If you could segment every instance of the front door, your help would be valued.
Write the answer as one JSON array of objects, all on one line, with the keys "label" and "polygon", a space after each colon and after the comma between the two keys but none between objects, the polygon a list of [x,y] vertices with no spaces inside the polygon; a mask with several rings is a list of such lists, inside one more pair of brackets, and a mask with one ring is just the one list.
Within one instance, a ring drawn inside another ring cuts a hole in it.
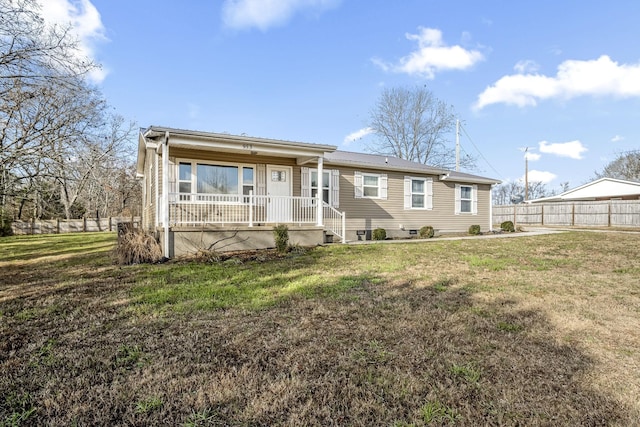
[{"label": "front door", "polygon": [[292,190],[292,168],[289,166],[267,165],[267,195],[269,196],[267,200],[267,221],[273,223],[286,223],[291,222],[292,203],[290,198]]}]

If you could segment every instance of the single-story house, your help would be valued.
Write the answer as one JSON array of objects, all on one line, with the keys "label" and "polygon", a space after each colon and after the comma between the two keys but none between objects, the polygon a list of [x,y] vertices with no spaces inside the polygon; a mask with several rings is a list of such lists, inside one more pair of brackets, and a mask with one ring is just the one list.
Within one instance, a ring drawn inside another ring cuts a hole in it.
[{"label": "single-story house", "polygon": [[305,245],[371,239],[372,230],[383,227],[390,238],[412,237],[423,226],[429,225],[441,232],[467,231],[470,225],[480,225],[485,231],[491,229],[491,187],[499,180],[436,168],[389,156],[340,151],[334,146],[226,134],[184,130],[153,126],[139,133],[137,173],[143,184],[143,204],[142,227],[157,234],[166,257],[172,257],[204,249],[223,251],[274,247],[273,227],[278,224],[288,225],[291,244]]},{"label": "single-story house", "polygon": [[546,197],[527,201],[527,203],[543,203],[560,202],[583,201],[629,200],[636,200],[640,199],[640,182],[636,182],[604,177],[554,196]]}]

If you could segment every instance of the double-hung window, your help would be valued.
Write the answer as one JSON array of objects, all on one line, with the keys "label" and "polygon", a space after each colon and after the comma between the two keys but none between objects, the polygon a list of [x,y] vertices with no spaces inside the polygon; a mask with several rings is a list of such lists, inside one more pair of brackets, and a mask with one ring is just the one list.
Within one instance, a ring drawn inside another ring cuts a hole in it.
[{"label": "double-hung window", "polygon": [[411,177],[405,176],[404,181],[404,209],[432,209],[432,187],[433,179],[431,178]]},{"label": "double-hung window", "polygon": [[[255,172],[253,167],[242,166],[242,195],[248,196],[251,192],[255,195]],[[248,202],[248,198],[245,198],[245,202]]]},{"label": "double-hung window", "polygon": [[192,164],[185,162],[179,162],[179,174],[178,182],[179,200],[182,201],[187,201],[191,200],[192,186],[192,182],[193,178],[192,173]]},{"label": "double-hung window", "polygon": [[[322,197],[323,202],[330,203],[331,186],[330,185],[330,171],[326,170],[323,173],[323,177],[321,185]],[[318,174],[317,170],[312,169],[310,173],[311,175],[310,187],[311,189],[311,196],[315,202],[319,189],[319,185]]]},{"label": "double-hung window", "polygon": [[468,186],[460,186],[460,213],[472,213],[472,187]]},{"label": "double-hung window", "polygon": [[456,195],[455,200],[456,205],[455,208],[455,214],[477,214],[477,185],[465,185],[457,184],[455,188]]},{"label": "double-hung window", "polygon": [[356,171],[354,174],[354,180],[355,198],[387,199],[387,187],[388,179],[386,174],[379,174]]},{"label": "double-hung window", "polygon": [[379,175],[369,174],[363,174],[363,197],[378,198],[380,193],[379,182],[380,178]]},{"label": "double-hung window", "polygon": [[310,199],[303,201],[303,206],[316,206],[317,197],[320,193],[324,202],[335,208],[339,207],[339,200],[340,174],[338,169],[323,169],[322,180],[318,179],[318,170],[302,167],[301,170],[301,197]]}]

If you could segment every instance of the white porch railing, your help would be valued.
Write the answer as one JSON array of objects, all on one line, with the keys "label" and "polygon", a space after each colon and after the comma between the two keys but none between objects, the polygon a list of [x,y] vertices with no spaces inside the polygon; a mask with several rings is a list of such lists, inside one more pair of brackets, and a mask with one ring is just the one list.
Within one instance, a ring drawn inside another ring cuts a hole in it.
[{"label": "white porch railing", "polygon": [[339,211],[323,201],[323,215],[324,225],[325,229],[331,232],[340,238],[342,243],[346,243],[346,217],[345,213]]},{"label": "white porch railing", "polygon": [[[310,197],[288,196],[248,195],[228,195],[185,193],[169,193],[169,226],[192,226],[215,225],[223,226],[237,224],[252,226],[260,224],[292,224],[296,225],[311,224],[317,224],[317,216],[316,199]],[[323,224],[325,229],[340,238],[345,243],[345,214],[337,210],[323,201]]]},{"label": "white porch railing", "polygon": [[312,198],[307,197],[285,196],[229,195],[185,193],[171,193],[169,200],[169,222],[171,226],[180,226],[245,224],[251,226],[255,224],[279,223],[302,224],[316,224],[316,212]]}]

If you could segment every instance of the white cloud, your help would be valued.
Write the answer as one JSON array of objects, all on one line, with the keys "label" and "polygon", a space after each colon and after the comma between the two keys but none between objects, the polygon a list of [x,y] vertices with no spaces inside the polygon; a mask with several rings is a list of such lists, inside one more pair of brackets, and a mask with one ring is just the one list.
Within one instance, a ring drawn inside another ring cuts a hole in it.
[{"label": "white cloud", "polygon": [[264,31],[272,27],[282,25],[291,19],[293,15],[299,12],[304,11],[322,12],[337,5],[341,0],[225,0],[222,6],[222,19],[225,26],[234,29],[249,29],[254,27]]},{"label": "white cloud", "polygon": [[[557,178],[557,175],[551,172],[534,170],[528,170],[528,180],[531,184],[531,182],[540,182],[544,184],[547,184]],[[524,175],[520,180],[524,181]]]},{"label": "white cloud", "polygon": [[525,158],[530,161],[536,161],[540,159],[541,157],[541,155],[537,153],[534,153],[529,151],[525,153]]},{"label": "white cloud", "polygon": [[[108,40],[105,35],[105,29],[101,19],[101,15],[94,5],[88,0],[39,0],[41,8],[39,12],[46,24],[51,26],[56,25],[63,27],[71,26],[71,35],[77,38],[79,42],[79,50],[78,55],[82,58],[88,58],[97,62],[94,48],[96,43],[103,42]],[[107,72],[104,68],[100,68],[93,71],[88,77],[95,83],[100,83],[106,78]]]},{"label": "white cloud", "polygon": [[578,140],[562,143],[551,143],[544,141],[539,142],[539,148],[540,152],[545,153],[552,154],[556,155],[560,157],[568,157],[574,159],[582,159],[582,153],[589,150]]},{"label": "white cloud", "polygon": [[597,96],[640,97],[640,64],[619,64],[603,54],[599,59],[586,61],[576,60],[566,60],[559,65],[556,76],[551,77],[533,73],[509,75],[502,77],[495,83],[484,90],[479,96],[474,108],[478,110],[492,104],[501,103],[515,105],[519,107],[534,106],[541,100],[556,98],[569,99],[581,96]]},{"label": "white cloud", "polygon": [[344,143],[345,145],[349,145],[350,143],[362,138],[368,135],[373,133],[374,131],[371,127],[367,127],[351,133],[347,135],[344,139]]},{"label": "white cloud", "polygon": [[612,139],[611,137],[611,142],[615,142],[614,143],[622,141],[625,139],[623,136],[619,135],[615,135]]},{"label": "white cloud", "polygon": [[514,69],[517,73],[521,74],[530,73],[534,73],[538,71],[539,69],[539,64],[534,61],[530,60],[522,60],[517,63],[514,67]]},{"label": "white cloud", "polygon": [[483,53],[476,50],[468,50],[459,45],[447,46],[442,39],[442,32],[438,29],[419,27],[419,34],[406,34],[406,39],[418,42],[418,49],[403,57],[394,65],[377,58],[371,60],[385,71],[390,71],[412,75],[418,75],[432,80],[437,72],[449,70],[466,70],[484,59]]}]

